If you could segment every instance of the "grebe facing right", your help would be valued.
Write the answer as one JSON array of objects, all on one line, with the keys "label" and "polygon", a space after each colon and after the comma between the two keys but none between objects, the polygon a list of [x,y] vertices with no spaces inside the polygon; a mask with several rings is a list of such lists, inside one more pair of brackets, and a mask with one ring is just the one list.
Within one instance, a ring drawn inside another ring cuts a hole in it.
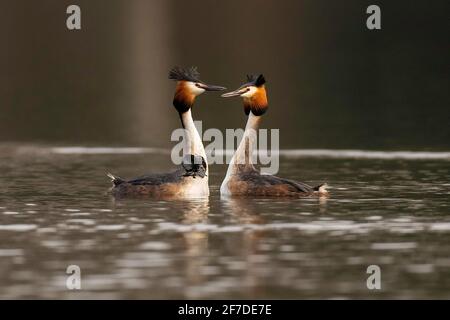
[{"label": "grebe facing right", "polygon": [[252,158],[253,150],[256,144],[256,134],[263,115],[266,111],[268,107],[268,103],[265,85],[266,81],[262,74],[257,77],[253,76],[247,76],[248,81],[235,91],[221,95],[224,97],[230,97],[239,96],[243,98],[244,106],[244,110],[248,118],[243,137],[229,165],[226,176],[220,188],[221,195],[230,196],[256,196],[279,197],[297,197],[320,196],[327,196],[326,184],[313,187],[301,182],[297,182],[271,175],[263,175],[255,169],[252,163]]},{"label": "grebe facing right", "polygon": [[138,196],[145,196],[162,198],[183,197],[205,197],[209,195],[208,176],[208,165],[205,150],[199,134],[194,124],[191,112],[196,97],[206,91],[222,91],[226,88],[206,84],[199,79],[199,74],[195,68],[185,69],[174,67],[169,74],[169,79],[177,81],[173,104],[179,114],[185,132],[182,164],[179,169],[170,173],[156,174],[145,175],[131,180],[126,180],[108,173],[108,176],[112,179],[113,186],[110,191],[115,197]]}]

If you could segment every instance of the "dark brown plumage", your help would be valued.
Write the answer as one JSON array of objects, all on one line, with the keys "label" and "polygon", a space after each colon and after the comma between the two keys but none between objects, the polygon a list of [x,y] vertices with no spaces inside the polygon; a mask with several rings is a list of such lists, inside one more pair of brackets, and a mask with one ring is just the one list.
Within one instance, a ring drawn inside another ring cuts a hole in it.
[{"label": "dark brown plumage", "polygon": [[116,197],[127,197],[150,196],[158,198],[164,196],[176,196],[180,191],[180,184],[184,178],[183,173],[185,171],[180,169],[171,173],[159,174],[151,174],[147,175],[127,181],[116,177],[113,181],[114,186],[110,190],[111,194]]},{"label": "dark brown plumage", "polygon": [[207,165],[204,159],[201,156],[187,155],[183,159],[182,165],[175,171],[168,173],[156,174],[150,174],[129,180],[122,179],[111,174],[107,174],[112,180],[113,186],[110,190],[111,194],[116,197],[134,196],[136,197],[140,196],[165,197],[172,197],[181,196],[187,184],[193,180],[191,179],[202,179],[206,176],[205,172],[206,172]]},{"label": "dark brown plumage", "polygon": [[262,175],[255,169],[252,166],[240,165],[236,173],[232,175],[228,181],[228,186],[229,190],[232,195],[247,196],[281,197],[305,197],[317,195],[320,195],[320,188],[322,185],[316,187],[312,187],[304,183],[278,177],[271,175]]}]

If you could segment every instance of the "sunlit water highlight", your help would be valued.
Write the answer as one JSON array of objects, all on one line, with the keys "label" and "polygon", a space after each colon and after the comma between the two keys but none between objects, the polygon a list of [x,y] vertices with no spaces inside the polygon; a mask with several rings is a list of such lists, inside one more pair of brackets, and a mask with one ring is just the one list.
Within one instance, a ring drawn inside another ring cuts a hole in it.
[{"label": "sunlit water highlight", "polygon": [[[288,157],[315,157],[338,158],[374,159],[409,159],[413,160],[424,159],[435,159],[450,160],[450,152],[438,152],[434,151],[430,152],[406,151],[380,151],[358,150],[343,150],[321,149],[285,149],[276,151],[261,150],[258,152],[265,155],[270,154]],[[58,154],[170,154],[171,150],[160,148],[149,148],[127,147],[120,148],[102,147],[57,147],[49,149],[50,152]],[[234,154],[234,150],[213,150],[217,156],[225,155],[229,156]]]}]

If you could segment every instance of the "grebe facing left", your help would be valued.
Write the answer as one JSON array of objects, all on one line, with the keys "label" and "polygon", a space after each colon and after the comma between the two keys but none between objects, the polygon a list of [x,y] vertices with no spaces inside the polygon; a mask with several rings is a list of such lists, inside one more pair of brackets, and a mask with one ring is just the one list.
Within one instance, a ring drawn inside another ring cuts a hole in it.
[{"label": "grebe facing left", "polygon": [[221,195],[240,196],[292,197],[324,196],[328,195],[325,184],[313,187],[301,182],[294,181],[270,175],[263,175],[255,169],[252,163],[252,158],[253,150],[256,144],[257,132],[263,115],[266,111],[268,107],[268,102],[265,84],[266,81],[262,74],[257,77],[253,76],[247,76],[248,81],[235,91],[221,95],[224,97],[230,97],[239,96],[243,98],[244,106],[244,110],[248,118],[243,137],[229,165],[226,176],[220,188]]},{"label": "grebe facing left", "polygon": [[209,85],[199,80],[199,74],[195,68],[185,69],[174,67],[169,74],[169,79],[177,81],[173,104],[179,114],[183,128],[185,129],[185,134],[182,165],[175,172],[160,174],[150,174],[129,180],[125,180],[119,177],[109,174],[108,175],[112,180],[113,186],[110,191],[116,197],[134,196],[167,197],[204,197],[209,195],[208,176],[208,167],[206,155],[202,141],[198,132],[194,124],[191,111],[196,97],[206,91],[221,91],[226,89],[224,87]]}]

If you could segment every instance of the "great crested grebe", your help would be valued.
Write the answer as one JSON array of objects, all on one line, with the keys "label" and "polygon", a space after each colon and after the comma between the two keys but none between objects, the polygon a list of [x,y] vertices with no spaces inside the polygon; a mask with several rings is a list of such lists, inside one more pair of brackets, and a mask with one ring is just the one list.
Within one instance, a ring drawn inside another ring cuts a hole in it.
[{"label": "great crested grebe", "polygon": [[112,180],[113,186],[110,192],[115,196],[135,196],[140,195],[160,197],[203,197],[209,195],[207,158],[201,138],[194,124],[191,111],[196,97],[206,91],[221,91],[227,89],[223,87],[210,85],[199,80],[199,74],[196,68],[183,69],[175,66],[169,73],[169,79],[177,81],[173,104],[179,114],[183,128],[185,129],[184,150],[182,164],[177,170],[170,173],[145,175],[131,180],[125,180],[111,174],[107,174]]},{"label": "great crested grebe", "polygon": [[257,137],[256,133],[259,127],[262,116],[268,109],[268,103],[265,85],[266,81],[262,74],[258,76],[247,76],[247,82],[236,90],[222,95],[222,97],[230,97],[239,96],[243,98],[244,110],[248,118],[243,137],[229,165],[226,176],[221,186],[220,191],[222,195],[255,196],[267,196],[272,197],[295,196],[299,197],[306,196],[325,196],[329,193],[326,190],[326,184],[313,187],[301,182],[297,182],[271,175],[262,175],[254,167],[251,160]]}]

